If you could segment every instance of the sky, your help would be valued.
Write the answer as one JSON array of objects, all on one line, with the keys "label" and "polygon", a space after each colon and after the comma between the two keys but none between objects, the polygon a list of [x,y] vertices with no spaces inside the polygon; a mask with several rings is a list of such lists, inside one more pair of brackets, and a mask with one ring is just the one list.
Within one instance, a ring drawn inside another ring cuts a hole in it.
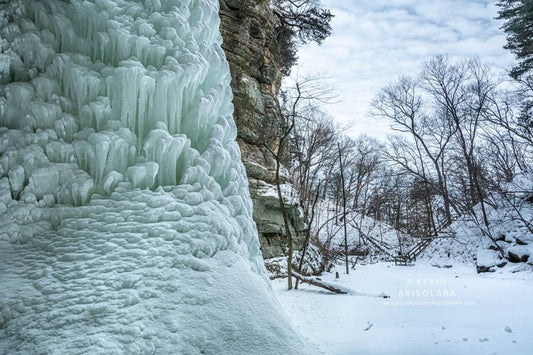
[{"label": "sky", "polygon": [[505,35],[501,29],[501,21],[494,19],[497,15],[496,0],[321,0],[322,6],[330,10],[335,16],[332,21],[332,35],[320,46],[313,44],[301,47],[298,54],[299,64],[292,72],[292,77],[315,76],[325,76],[329,84],[336,88],[338,96],[334,103],[323,108],[339,122],[351,127],[347,132],[351,137],[364,133],[383,140],[390,131],[388,122],[370,118],[370,103],[381,88],[394,81],[401,75],[416,75],[420,70],[423,62],[437,54],[445,54],[455,57],[479,57],[481,61],[494,67],[494,72],[505,78],[505,72],[514,64],[514,56],[502,47],[506,44]]}]

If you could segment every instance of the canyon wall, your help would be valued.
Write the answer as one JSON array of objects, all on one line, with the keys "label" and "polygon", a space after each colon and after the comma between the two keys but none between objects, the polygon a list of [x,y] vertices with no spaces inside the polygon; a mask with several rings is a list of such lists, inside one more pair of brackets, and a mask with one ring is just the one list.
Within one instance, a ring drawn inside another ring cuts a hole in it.
[{"label": "canyon wall", "polygon": [[[264,257],[268,258],[282,255],[287,244],[283,221],[275,188],[275,161],[265,144],[275,151],[278,140],[275,133],[282,122],[282,118],[278,98],[282,75],[275,57],[274,17],[268,0],[220,0],[221,31],[223,38],[223,48],[229,62],[232,80],[231,84],[233,93],[234,117],[238,131],[238,143],[242,152],[242,159],[246,169],[250,187],[250,192],[254,206],[254,219],[257,225]],[[288,184],[284,189],[296,249],[302,245],[305,226],[303,217],[298,206],[298,198]]]}]

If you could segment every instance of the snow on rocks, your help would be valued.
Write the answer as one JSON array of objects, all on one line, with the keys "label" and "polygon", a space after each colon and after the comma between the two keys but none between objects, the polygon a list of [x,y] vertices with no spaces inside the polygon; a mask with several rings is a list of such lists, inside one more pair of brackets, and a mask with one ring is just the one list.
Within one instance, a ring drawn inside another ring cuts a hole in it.
[{"label": "snow on rocks", "polygon": [[[307,248],[305,257],[302,263],[301,274],[306,276],[313,275],[317,275],[324,271],[322,263],[322,256],[318,247],[310,243]],[[269,274],[271,280],[279,278],[287,278],[287,257],[283,256],[284,257],[278,257],[267,259],[265,259],[265,266]],[[293,270],[298,270],[302,254],[302,251],[293,251]]]},{"label": "snow on rocks", "polygon": [[477,258],[476,262],[477,268],[478,273],[482,272],[493,271],[495,267],[503,267],[507,262],[503,260],[501,256],[497,251],[491,250],[479,250],[477,253]]},{"label": "snow on rocks", "polygon": [[514,245],[510,247],[507,250],[508,257],[511,262],[528,262],[528,261],[533,253],[533,245]]},{"label": "snow on rocks", "polygon": [[[476,263],[478,272],[495,271],[495,266],[500,267],[505,266],[508,262],[515,263],[525,263],[527,262],[533,266],[533,262],[531,256],[533,253],[533,245],[529,245],[525,243],[517,243],[518,239],[506,237],[502,236],[501,241],[497,241],[495,245],[491,245],[488,249],[482,250],[478,250],[477,254]],[[502,257],[502,252],[504,257]]]},{"label": "snow on rocks", "polygon": [[240,161],[232,112],[229,69],[220,46],[218,1],[102,1],[19,0],[0,3],[0,158],[0,353],[18,354],[35,353],[63,354],[84,353],[175,353],[260,354],[267,343],[272,353],[314,353],[289,326],[272,293],[262,261],[244,167]]},{"label": "snow on rocks", "polygon": [[[493,193],[491,197],[493,205],[487,204],[487,213],[490,224],[490,232],[493,240],[485,235],[488,233],[482,231],[483,225],[475,222],[472,216],[465,215],[453,222],[442,234],[439,238],[433,241],[419,259],[427,261],[436,266],[444,266],[454,264],[476,264],[478,270],[491,271],[497,270],[493,266],[499,266],[504,268],[513,267],[512,263],[527,263],[533,265],[532,257],[533,249],[533,235],[530,224],[533,219],[533,204],[527,198],[528,194],[518,194],[515,199],[513,207],[507,197]],[[529,184],[523,176],[518,176],[515,180],[521,184]],[[475,206],[478,221],[482,220],[479,206]],[[496,255],[503,260],[496,260]],[[510,185],[516,187],[514,182]]]}]

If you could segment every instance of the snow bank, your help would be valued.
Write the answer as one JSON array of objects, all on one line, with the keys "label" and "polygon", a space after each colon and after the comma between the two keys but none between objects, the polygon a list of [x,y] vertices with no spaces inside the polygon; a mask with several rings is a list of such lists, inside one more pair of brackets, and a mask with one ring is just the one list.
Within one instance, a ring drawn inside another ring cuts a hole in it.
[{"label": "snow bank", "polygon": [[182,353],[253,354],[269,352],[304,353],[309,351],[296,334],[291,331],[272,294],[261,257],[244,168],[241,163],[232,112],[229,69],[220,46],[218,1],[203,0],[97,1],[21,0],[0,4],[0,271],[0,353]]}]

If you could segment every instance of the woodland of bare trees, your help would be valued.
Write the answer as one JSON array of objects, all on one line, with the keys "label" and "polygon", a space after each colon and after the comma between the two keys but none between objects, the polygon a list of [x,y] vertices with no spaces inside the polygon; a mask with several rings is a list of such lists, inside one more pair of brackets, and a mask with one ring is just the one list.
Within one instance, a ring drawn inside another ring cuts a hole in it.
[{"label": "woodland of bare trees", "polygon": [[[276,152],[271,151],[277,162],[278,192],[281,198],[279,174],[282,162],[287,166],[287,176],[299,194],[301,207],[309,226],[300,259],[288,263],[302,272],[303,260],[311,244],[320,249],[323,268],[332,263],[344,262],[349,273],[349,263],[356,264],[357,258],[349,260],[348,256],[365,256],[370,247],[387,253],[387,243],[381,236],[385,225],[396,231],[400,254],[404,251],[408,239],[424,241],[422,247],[435,237],[454,237],[441,232],[458,218],[467,218],[476,225],[481,235],[495,243],[498,238],[490,214],[503,203],[513,209],[529,230],[533,232],[533,223],[520,216],[520,204],[533,195],[529,184],[517,184],[516,181],[533,181],[533,72],[530,28],[533,22],[529,5],[520,0],[501,0],[499,16],[505,22],[502,28],[508,35],[508,49],[516,54],[519,64],[511,70],[509,78],[500,79],[491,69],[477,58],[461,59],[437,55],[426,61],[418,75],[401,77],[381,90],[371,104],[371,118],[388,121],[393,132],[384,143],[364,135],[354,138],[350,137],[321,109],[322,104],[334,102],[334,92],[322,80],[314,78],[296,79],[292,85],[286,85],[281,94],[283,123],[276,133],[280,143]],[[321,43],[330,33],[331,12],[320,8],[318,0],[274,1],[274,9],[279,20],[278,35],[280,42],[286,34],[289,40],[286,44],[286,76],[296,60],[296,44],[311,41]]]},{"label": "woodland of bare trees", "polygon": [[[379,223],[384,223],[413,238],[433,238],[459,216],[468,216],[478,227],[481,234],[494,241],[499,237],[492,229],[490,213],[501,201],[516,202],[514,196],[529,191],[517,191],[511,184],[517,176],[531,176],[532,133],[529,125],[525,124],[521,108],[524,92],[531,89],[520,82],[497,82],[489,68],[477,59],[455,59],[438,55],[425,62],[419,75],[412,77],[402,77],[381,90],[372,103],[372,117],[389,121],[394,133],[384,143],[363,135],[356,138],[348,137],[320,107],[320,101],[331,100],[331,91],[321,88],[321,80],[301,80],[284,93],[284,111],[290,123],[290,157],[289,176],[301,198],[301,206],[309,223],[308,240],[320,247],[326,262],[343,262],[348,266],[348,254],[357,255],[371,244],[379,244],[379,240],[369,237],[362,227],[367,216]],[[359,232],[356,238],[347,239],[346,224]],[[317,216],[324,215],[324,206],[332,212],[317,223]],[[336,236],[344,241],[335,246],[330,243]]]}]

